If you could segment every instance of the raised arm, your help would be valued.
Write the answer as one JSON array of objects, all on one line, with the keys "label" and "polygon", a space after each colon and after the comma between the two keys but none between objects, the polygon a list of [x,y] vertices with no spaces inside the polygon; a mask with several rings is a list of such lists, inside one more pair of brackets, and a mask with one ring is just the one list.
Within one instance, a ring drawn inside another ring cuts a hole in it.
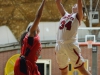
[{"label": "raised arm", "polygon": [[65,14],[65,10],[62,4],[61,5],[61,0],[56,0],[56,2],[58,9],[59,10],[61,15],[64,16]]},{"label": "raised arm", "polygon": [[82,4],[82,0],[77,0],[78,8],[78,16],[80,22],[83,18],[83,11]]},{"label": "raised arm", "polygon": [[34,36],[34,32],[38,29],[38,25],[40,21],[42,13],[43,8],[44,6],[45,0],[43,0],[37,12],[36,16],[34,20],[34,22],[31,28],[30,27],[29,36],[32,37]]}]

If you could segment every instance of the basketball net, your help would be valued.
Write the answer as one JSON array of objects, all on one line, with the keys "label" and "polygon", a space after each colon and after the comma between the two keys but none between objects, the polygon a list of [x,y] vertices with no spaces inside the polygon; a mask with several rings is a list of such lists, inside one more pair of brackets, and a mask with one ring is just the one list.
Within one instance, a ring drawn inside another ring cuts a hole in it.
[{"label": "basketball net", "polygon": [[87,44],[88,48],[92,48],[92,44],[93,42],[94,41],[91,40],[87,41]]}]

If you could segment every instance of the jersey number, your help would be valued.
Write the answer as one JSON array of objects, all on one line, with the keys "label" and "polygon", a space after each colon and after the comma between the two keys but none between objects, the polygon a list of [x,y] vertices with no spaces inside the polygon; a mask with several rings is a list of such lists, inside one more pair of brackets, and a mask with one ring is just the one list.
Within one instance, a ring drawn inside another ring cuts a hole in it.
[{"label": "jersey number", "polygon": [[60,26],[59,27],[59,28],[61,31],[64,27],[65,25],[66,29],[67,30],[71,30],[71,27],[72,21],[69,21],[69,22],[65,24],[65,21],[62,21]]}]

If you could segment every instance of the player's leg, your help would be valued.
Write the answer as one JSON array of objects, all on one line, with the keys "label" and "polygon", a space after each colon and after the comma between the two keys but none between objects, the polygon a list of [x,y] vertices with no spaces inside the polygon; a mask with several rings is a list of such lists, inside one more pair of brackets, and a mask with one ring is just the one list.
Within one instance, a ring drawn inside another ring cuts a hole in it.
[{"label": "player's leg", "polygon": [[79,70],[83,75],[91,75],[84,67],[84,60],[82,56],[81,55],[81,49],[77,46],[73,44],[69,44],[69,49],[67,51],[69,57],[71,62],[74,66],[74,68]]},{"label": "player's leg", "polygon": [[59,68],[61,71],[61,75],[68,75],[68,61],[69,61],[68,57],[65,53],[65,51],[62,44],[58,45],[57,44],[55,48],[56,60],[59,66]]},{"label": "player's leg", "polygon": [[93,75],[83,67],[85,66],[83,64],[81,67],[77,68],[81,73],[81,74],[86,75]]},{"label": "player's leg", "polygon": [[66,67],[66,68],[61,70],[61,75],[68,75],[68,67]]},{"label": "player's leg", "polygon": [[65,55],[59,54],[60,55],[56,54],[56,59],[59,66],[60,72],[61,70],[61,75],[68,75],[68,60],[67,60]]}]

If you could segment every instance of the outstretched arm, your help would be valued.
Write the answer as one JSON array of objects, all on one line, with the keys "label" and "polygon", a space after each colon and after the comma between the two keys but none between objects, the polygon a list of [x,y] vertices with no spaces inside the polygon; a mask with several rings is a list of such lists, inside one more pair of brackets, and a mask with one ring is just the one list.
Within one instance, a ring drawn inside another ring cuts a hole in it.
[{"label": "outstretched arm", "polygon": [[83,17],[83,13],[82,4],[82,0],[77,0],[78,8],[78,15],[79,21],[82,21]]},{"label": "outstretched arm", "polygon": [[38,25],[40,21],[42,13],[43,8],[44,6],[45,0],[43,0],[38,10],[33,24],[31,28],[30,27],[29,36],[32,37],[34,36],[34,32],[38,29]]},{"label": "outstretched arm", "polygon": [[61,0],[56,0],[56,2],[58,9],[59,10],[61,15],[64,16],[65,14],[65,10],[62,4],[61,5]]}]

